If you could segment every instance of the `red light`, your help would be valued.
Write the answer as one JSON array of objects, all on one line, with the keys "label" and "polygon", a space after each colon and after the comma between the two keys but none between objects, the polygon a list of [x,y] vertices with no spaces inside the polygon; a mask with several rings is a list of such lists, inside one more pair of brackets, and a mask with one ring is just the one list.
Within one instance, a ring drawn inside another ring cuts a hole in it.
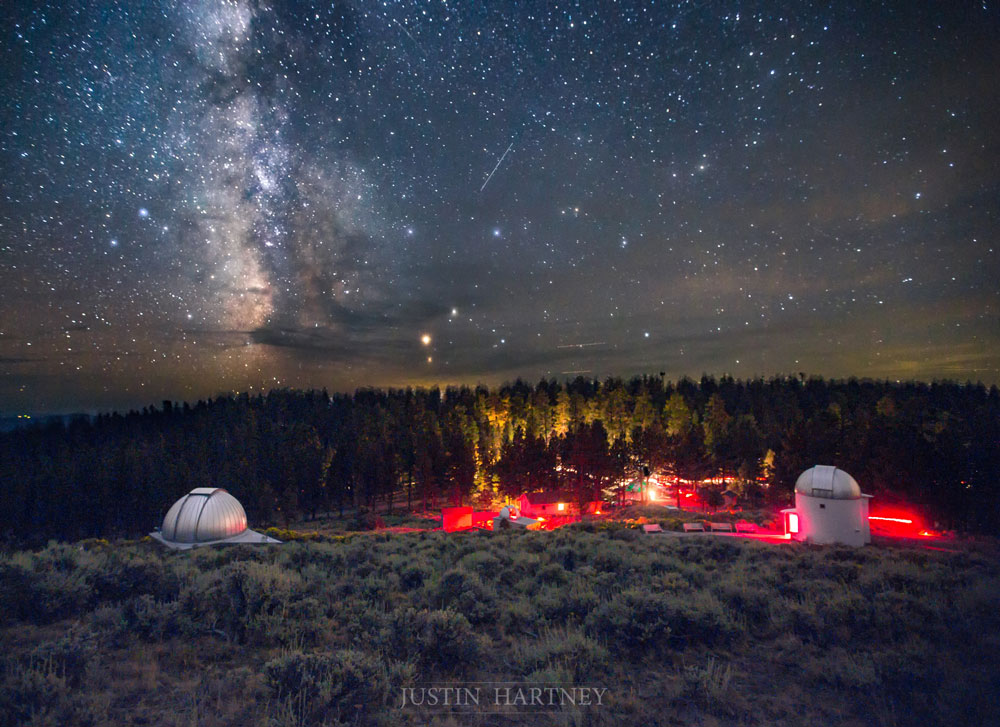
[{"label": "red light", "polygon": [[788,532],[791,534],[797,534],[799,531],[799,518],[797,513],[788,513]]},{"label": "red light", "polygon": [[869,520],[875,520],[884,521],[907,524],[913,524],[913,519],[893,518],[889,517],[869,516]]},{"label": "red light", "polygon": [[877,514],[869,515],[872,533],[877,535],[901,538],[933,537],[937,535],[927,527],[920,514],[908,508],[899,507],[876,510]]}]

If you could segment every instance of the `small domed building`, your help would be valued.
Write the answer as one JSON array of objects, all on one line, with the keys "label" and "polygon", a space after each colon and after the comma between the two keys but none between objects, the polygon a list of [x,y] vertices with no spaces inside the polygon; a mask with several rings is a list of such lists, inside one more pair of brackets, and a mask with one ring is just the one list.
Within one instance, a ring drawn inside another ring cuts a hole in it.
[{"label": "small domed building", "polygon": [[518,528],[537,530],[541,528],[541,521],[519,514],[516,509],[509,506],[504,506],[493,520],[493,530],[497,531],[505,529]]},{"label": "small domed building", "polygon": [[228,543],[281,543],[275,539],[248,529],[247,517],[244,509],[238,500],[222,488],[196,488],[175,502],[168,511],[160,529],[149,535],[166,546],[176,549],[189,549],[200,546]]},{"label": "small domed building", "polygon": [[854,546],[861,546],[871,541],[869,525],[869,495],[863,494],[857,481],[848,473],[833,466],[817,465],[805,471],[798,477],[795,487],[795,507],[784,511],[786,531],[794,540],[817,544],[842,544]]}]

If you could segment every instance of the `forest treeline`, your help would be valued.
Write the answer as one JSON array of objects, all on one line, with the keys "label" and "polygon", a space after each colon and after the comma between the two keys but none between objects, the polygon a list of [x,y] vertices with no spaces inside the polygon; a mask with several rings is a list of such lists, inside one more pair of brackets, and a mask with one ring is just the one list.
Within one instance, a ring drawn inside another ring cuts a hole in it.
[{"label": "forest treeline", "polygon": [[499,387],[387,390],[361,389],[352,395],[278,389],[262,396],[236,395],[179,405],[169,402],[124,414],[115,413],[0,433],[0,539],[19,544],[86,537],[137,536],[158,524],[172,501],[197,486],[223,486],[242,501],[253,524],[286,523],[323,512],[359,506],[390,506],[403,495],[416,508],[460,503],[481,505],[538,488],[561,487],[584,501],[642,466],[686,480],[728,475],[746,502],[788,503],[797,474],[816,463],[834,464],[852,473],[867,493],[926,505],[942,527],[994,533],[1000,530],[1000,394],[995,386],[949,383],[905,383],[789,377],[740,381],[733,378],[669,381],[653,376],[630,379],[518,382]]}]

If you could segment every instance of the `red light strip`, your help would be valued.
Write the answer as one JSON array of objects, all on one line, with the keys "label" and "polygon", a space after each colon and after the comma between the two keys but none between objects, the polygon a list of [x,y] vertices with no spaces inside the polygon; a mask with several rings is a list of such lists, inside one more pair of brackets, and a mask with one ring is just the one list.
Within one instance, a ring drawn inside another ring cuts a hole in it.
[{"label": "red light strip", "polygon": [[908,524],[912,524],[914,520],[908,519],[885,517],[869,516],[869,520],[887,521]]}]

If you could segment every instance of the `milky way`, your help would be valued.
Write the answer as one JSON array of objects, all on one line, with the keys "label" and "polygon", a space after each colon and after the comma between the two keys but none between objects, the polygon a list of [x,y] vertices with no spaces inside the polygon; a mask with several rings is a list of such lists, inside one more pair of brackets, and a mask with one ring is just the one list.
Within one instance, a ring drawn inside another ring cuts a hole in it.
[{"label": "milky way", "polygon": [[627,3],[421,3],[98,2],[4,4],[0,135],[0,414],[122,407],[280,386],[346,388],[650,373],[761,375],[804,372],[837,377],[1000,379],[1000,268],[996,254],[1000,188],[1000,16],[991,4]]}]

